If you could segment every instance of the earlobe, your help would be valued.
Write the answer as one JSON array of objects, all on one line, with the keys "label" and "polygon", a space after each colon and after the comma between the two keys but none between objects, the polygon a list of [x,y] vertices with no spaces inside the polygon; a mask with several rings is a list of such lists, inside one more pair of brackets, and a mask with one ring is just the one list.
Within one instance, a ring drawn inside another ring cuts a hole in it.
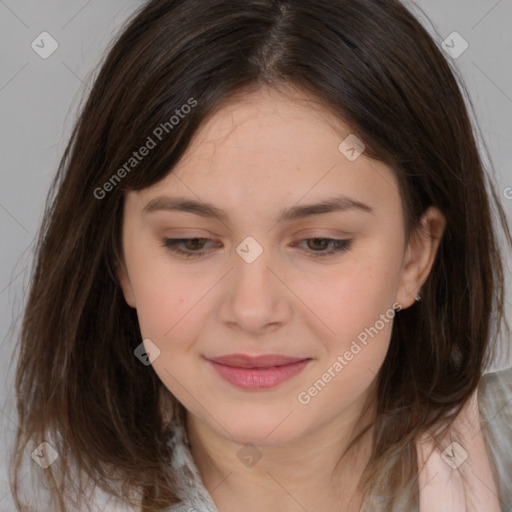
[{"label": "earlobe", "polygon": [[123,292],[125,300],[130,307],[135,308],[136,304],[132,286],[126,269],[125,269],[124,265],[118,262],[116,265],[116,274],[118,282]]},{"label": "earlobe", "polygon": [[440,210],[431,206],[423,215],[420,224],[415,232],[411,235],[404,260],[402,273],[399,287],[397,295],[397,300],[405,309],[418,301],[415,300],[420,293],[420,289],[427,279],[435,260],[436,256],[446,225],[446,219]]}]

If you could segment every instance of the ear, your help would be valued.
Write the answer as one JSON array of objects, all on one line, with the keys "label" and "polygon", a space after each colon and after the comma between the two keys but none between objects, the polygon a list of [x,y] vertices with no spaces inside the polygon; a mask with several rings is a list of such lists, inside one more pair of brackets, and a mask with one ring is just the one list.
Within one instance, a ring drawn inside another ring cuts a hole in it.
[{"label": "ear", "polygon": [[135,297],[131,283],[126,269],[124,263],[117,262],[116,265],[116,274],[117,278],[122,290],[126,301],[128,305],[135,309],[136,306]]},{"label": "ear", "polygon": [[403,310],[415,303],[415,297],[419,294],[421,287],[427,279],[434,262],[446,225],[446,219],[440,210],[434,207],[430,207],[424,213],[417,229],[411,236],[406,251],[404,259],[402,272],[397,293],[397,302],[402,305]]}]

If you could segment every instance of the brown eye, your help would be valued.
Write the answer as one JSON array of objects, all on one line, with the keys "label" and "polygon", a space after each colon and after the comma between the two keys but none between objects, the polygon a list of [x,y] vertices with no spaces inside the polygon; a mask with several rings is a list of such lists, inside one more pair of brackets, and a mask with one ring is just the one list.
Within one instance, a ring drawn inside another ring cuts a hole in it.
[{"label": "brown eye", "polygon": [[[309,238],[301,241],[302,242],[307,242],[308,251],[312,257],[324,257],[336,254],[337,253],[348,251],[352,244],[352,240],[341,240],[326,238]],[[324,250],[329,247],[333,247],[329,250]]]},{"label": "brown eye", "polygon": [[184,243],[186,248],[192,250],[192,251],[196,250],[201,249],[207,239],[203,238],[192,238],[190,239],[185,239],[183,243]]},{"label": "brown eye", "polygon": [[309,245],[307,246],[316,251],[317,250],[321,251],[327,247],[329,246],[329,242],[327,239],[323,238],[312,238],[307,240],[308,244]]},{"label": "brown eye", "polygon": [[186,238],[174,239],[166,238],[162,240],[162,245],[178,255],[186,257],[200,257],[206,252],[203,248],[206,242],[211,241],[210,239],[197,237],[195,238]]}]

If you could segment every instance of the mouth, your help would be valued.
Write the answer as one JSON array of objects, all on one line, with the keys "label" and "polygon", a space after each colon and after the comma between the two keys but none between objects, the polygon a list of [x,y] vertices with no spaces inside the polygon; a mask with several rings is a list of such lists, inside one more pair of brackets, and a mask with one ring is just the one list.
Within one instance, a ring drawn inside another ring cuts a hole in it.
[{"label": "mouth", "polygon": [[251,356],[240,354],[235,354],[206,359],[222,379],[239,388],[247,390],[259,390],[273,388],[299,374],[312,359],[310,358],[299,358],[273,354],[257,356]]}]

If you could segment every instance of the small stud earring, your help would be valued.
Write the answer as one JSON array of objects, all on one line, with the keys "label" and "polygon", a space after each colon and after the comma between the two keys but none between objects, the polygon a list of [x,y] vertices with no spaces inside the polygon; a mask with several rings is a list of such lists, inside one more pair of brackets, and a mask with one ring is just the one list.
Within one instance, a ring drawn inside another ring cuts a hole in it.
[{"label": "small stud earring", "polygon": [[420,301],[422,299],[420,295],[418,294],[415,299],[415,301]]}]

